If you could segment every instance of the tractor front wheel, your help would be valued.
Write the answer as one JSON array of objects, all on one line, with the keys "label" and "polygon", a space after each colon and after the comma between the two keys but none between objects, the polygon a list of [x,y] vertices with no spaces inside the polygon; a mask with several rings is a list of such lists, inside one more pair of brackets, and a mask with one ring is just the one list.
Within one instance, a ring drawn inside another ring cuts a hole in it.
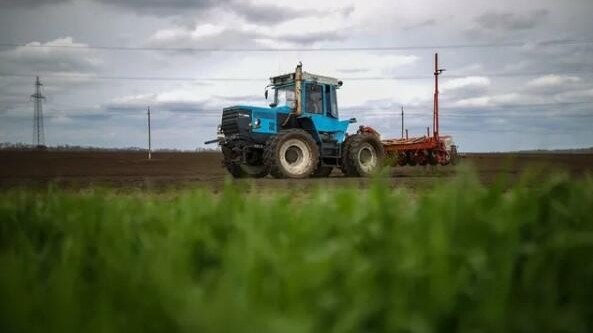
[{"label": "tractor front wheel", "polygon": [[260,178],[265,177],[268,173],[267,168],[261,162],[261,152],[250,152],[250,163],[241,162],[241,152],[234,151],[232,147],[223,146],[222,149],[224,159],[223,164],[229,173],[235,178],[246,178],[250,177],[255,178]]},{"label": "tractor front wheel", "polygon": [[319,163],[319,150],[316,143],[308,132],[300,129],[292,129],[281,132],[277,135],[271,138],[266,145],[264,153],[264,161],[270,174],[277,178],[306,178],[312,175]]}]

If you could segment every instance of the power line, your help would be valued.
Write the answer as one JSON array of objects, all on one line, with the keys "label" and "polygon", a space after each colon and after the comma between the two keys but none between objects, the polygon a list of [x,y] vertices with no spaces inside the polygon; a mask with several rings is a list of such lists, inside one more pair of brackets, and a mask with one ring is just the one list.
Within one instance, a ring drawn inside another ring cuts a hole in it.
[{"label": "power line", "polygon": [[211,47],[207,48],[185,47],[155,47],[104,45],[77,45],[55,44],[10,43],[0,43],[0,47],[5,48],[23,47],[32,48],[49,48],[72,49],[104,50],[115,51],[135,51],[180,52],[346,52],[369,51],[392,51],[415,50],[454,49],[458,49],[516,47],[530,46],[535,47],[541,47],[563,45],[582,45],[593,44],[593,40],[546,40],[548,41],[534,42],[517,41],[498,43],[468,43],[432,45],[382,46],[354,47],[330,47],[308,48],[303,47],[291,48],[217,48]]},{"label": "power line", "polygon": [[[548,110],[541,113],[533,114],[535,108],[565,107],[583,105],[593,105],[593,101],[577,101],[575,102],[562,102],[544,103],[522,104],[506,104],[486,106],[451,106],[441,107],[441,110],[448,111],[441,114],[442,117],[484,118],[497,117],[524,117],[528,116],[549,117],[593,117],[593,113],[585,114],[580,114],[576,113],[566,114],[559,113],[551,114]],[[389,107],[371,109],[370,112],[365,112],[365,107],[349,107],[340,111],[350,115],[357,114],[364,114],[372,116],[379,116],[388,115],[388,113],[382,114],[382,112],[387,112],[398,109],[395,106]],[[421,113],[419,111],[406,113],[415,117],[429,117],[433,114],[425,113]],[[425,106],[408,106],[407,109],[420,110],[427,110],[431,107]],[[532,114],[527,114],[527,112],[532,112]],[[478,113],[471,111],[480,111]],[[503,111],[494,113],[494,111]]]},{"label": "power line", "polygon": [[[496,106],[455,107],[450,106],[441,107],[442,110],[449,111],[457,111],[457,113],[443,113],[442,116],[467,116],[471,117],[492,116],[514,116],[518,114],[492,113],[468,113],[472,110],[477,110],[489,112],[504,109],[518,109],[511,112],[533,112],[533,110],[528,110],[525,108],[545,108],[562,106],[593,105],[593,101],[564,102],[544,103],[522,104],[503,104]],[[196,112],[183,112],[183,114],[193,115],[192,114],[202,115],[206,113],[212,113],[219,115],[222,109],[222,104],[220,108],[198,108],[191,110]],[[349,114],[363,114],[367,113],[368,108],[362,107],[345,107],[339,112]],[[110,110],[121,110],[125,111],[136,110],[143,110],[143,106],[120,107],[109,107]],[[379,110],[387,112],[387,111],[396,110],[396,107],[386,107],[373,110],[371,112]],[[418,116],[433,116],[427,113],[410,112],[409,115]],[[431,109],[427,106],[425,107],[419,106],[406,107],[409,109]],[[589,114],[571,114],[575,116],[593,116],[593,113]],[[566,116],[563,114],[555,114],[553,115],[547,114],[547,116]],[[79,106],[70,106],[73,108],[83,108]],[[465,110],[465,113],[459,113],[460,110]],[[169,108],[165,107],[162,109],[166,110]],[[390,115],[386,113],[385,115]]]},{"label": "power line", "polygon": [[[503,108],[525,108],[544,107],[565,106],[580,105],[584,105],[593,104],[593,101],[575,101],[573,102],[558,102],[544,103],[522,104],[503,104],[497,105],[475,106],[469,106],[447,107],[444,109],[466,109],[464,110],[473,109],[482,109],[482,110],[486,109],[495,110]],[[525,111],[530,111],[528,110],[522,110]]]},{"label": "power line", "polygon": [[[69,74],[45,74],[44,77],[49,78],[76,79],[82,79],[94,81],[160,81],[183,82],[201,81],[222,82],[261,82],[270,79],[265,77],[257,78],[225,77],[177,77],[155,76],[128,76],[106,75],[91,75]],[[546,71],[533,71],[531,72],[498,72],[470,73],[462,75],[447,75],[447,79],[463,78],[473,76],[499,77],[504,78],[552,75],[557,73]],[[408,75],[406,76],[369,76],[347,77],[340,77],[341,80],[350,81],[371,81],[426,80],[434,78],[428,75]],[[593,74],[593,69],[576,71],[564,71],[560,74],[567,75],[572,75]],[[34,74],[14,73],[0,73],[0,77],[20,77],[31,78]]]}]

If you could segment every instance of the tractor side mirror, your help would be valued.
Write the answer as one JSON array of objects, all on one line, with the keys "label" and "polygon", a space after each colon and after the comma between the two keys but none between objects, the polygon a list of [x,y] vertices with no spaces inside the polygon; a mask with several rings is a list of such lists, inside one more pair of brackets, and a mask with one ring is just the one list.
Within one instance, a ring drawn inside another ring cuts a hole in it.
[{"label": "tractor side mirror", "polygon": [[267,101],[268,97],[268,91],[266,88],[264,95],[264,96]]},{"label": "tractor side mirror", "polygon": [[353,124],[351,123],[357,123],[357,119],[355,118],[351,118],[349,119],[349,123]]}]

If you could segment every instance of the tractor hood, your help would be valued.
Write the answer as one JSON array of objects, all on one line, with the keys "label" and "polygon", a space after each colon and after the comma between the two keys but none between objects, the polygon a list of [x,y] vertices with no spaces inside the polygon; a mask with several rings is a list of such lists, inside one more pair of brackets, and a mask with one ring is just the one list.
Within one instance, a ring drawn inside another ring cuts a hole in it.
[{"label": "tractor hood", "polygon": [[285,105],[274,107],[267,107],[243,105],[237,105],[224,108],[222,118],[221,129],[227,138],[233,137],[252,137],[252,133],[256,133],[264,135],[273,134],[277,132],[278,128],[279,119],[284,119],[292,111],[291,108]]}]

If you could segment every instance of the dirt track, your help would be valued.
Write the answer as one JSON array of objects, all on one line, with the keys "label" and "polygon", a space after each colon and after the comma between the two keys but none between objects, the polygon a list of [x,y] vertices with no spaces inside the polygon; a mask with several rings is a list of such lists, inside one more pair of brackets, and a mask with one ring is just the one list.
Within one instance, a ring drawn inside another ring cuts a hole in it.
[{"label": "dirt track", "polygon": [[[159,189],[169,187],[205,187],[218,189],[223,186],[227,174],[221,166],[221,155],[217,153],[155,153],[152,160],[146,160],[146,153],[132,152],[32,152],[0,151],[0,188],[24,187],[44,187],[51,183],[61,187],[80,188],[97,185],[124,188]],[[502,175],[514,180],[527,168],[537,168],[547,170],[562,170],[578,178],[587,173],[593,174],[593,154],[469,154],[462,159],[460,165],[473,165],[478,172],[480,179],[487,185]],[[448,166],[446,167],[399,167],[392,170],[392,176],[389,180],[393,187],[424,188],[455,175],[458,167]],[[352,184],[363,187],[369,183],[368,179],[349,178],[343,177],[339,171],[335,171],[329,179],[281,180],[269,178],[248,181],[256,188],[287,189],[297,190],[320,186],[337,186]]]}]

